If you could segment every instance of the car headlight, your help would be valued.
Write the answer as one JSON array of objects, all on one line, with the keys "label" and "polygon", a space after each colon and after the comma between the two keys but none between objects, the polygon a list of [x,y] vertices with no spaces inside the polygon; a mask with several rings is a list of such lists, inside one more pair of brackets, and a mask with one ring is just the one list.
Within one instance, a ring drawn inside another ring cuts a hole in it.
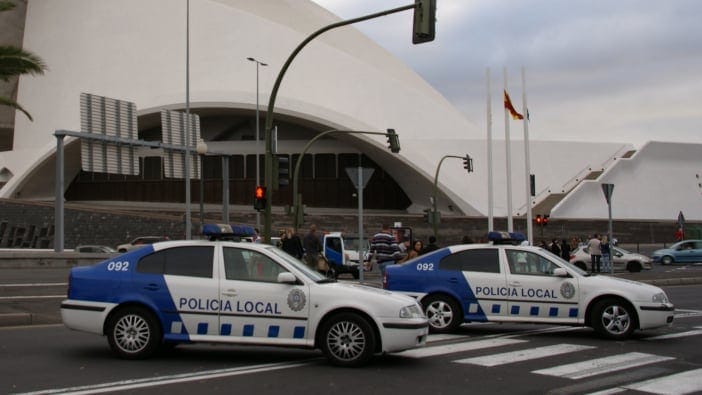
[{"label": "car headlight", "polygon": [[424,318],[424,314],[421,308],[416,304],[413,305],[402,307],[399,314],[400,318],[410,319],[411,318]]},{"label": "car headlight", "polygon": [[652,302],[657,303],[668,303],[669,301],[666,294],[663,292],[655,294],[654,294],[652,298]]}]

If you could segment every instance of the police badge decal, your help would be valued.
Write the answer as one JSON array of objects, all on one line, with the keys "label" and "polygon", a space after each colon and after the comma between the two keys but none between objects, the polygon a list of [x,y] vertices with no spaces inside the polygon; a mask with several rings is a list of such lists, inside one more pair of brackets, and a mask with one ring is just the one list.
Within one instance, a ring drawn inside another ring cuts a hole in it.
[{"label": "police badge decal", "polygon": [[287,300],[288,305],[292,311],[301,311],[304,307],[306,303],[306,297],[304,293],[301,289],[292,289],[288,295]]},{"label": "police badge decal", "polygon": [[565,282],[561,285],[560,290],[560,292],[563,297],[567,299],[571,299],[575,294],[575,288],[573,284],[569,282]]}]

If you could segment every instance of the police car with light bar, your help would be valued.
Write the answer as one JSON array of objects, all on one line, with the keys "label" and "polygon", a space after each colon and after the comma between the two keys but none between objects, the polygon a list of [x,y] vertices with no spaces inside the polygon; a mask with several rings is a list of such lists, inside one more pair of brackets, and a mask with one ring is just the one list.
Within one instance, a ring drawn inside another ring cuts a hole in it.
[{"label": "police car with light bar", "polygon": [[[159,242],[91,266],[71,268],[69,280],[68,299],[61,302],[61,312],[64,325],[71,329],[105,335],[111,348],[117,355],[129,359],[148,358],[160,348],[180,343],[201,342],[319,348],[332,363],[343,366],[359,366],[369,361],[375,353],[396,352],[425,345],[428,326],[421,307],[412,297],[360,285],[338,283],[313,271],[276,247],[262,244],[215,240],[192,240]],[[229,225],[206,227],[209,238],[218,239],[232,233]]]},{"label": "police car with light bar", "polygon": [[416,298],[423,306],[432,332],[451,332],[466,322],[523,322],[590,326],[605,338],[622,339],[629,337],[635,329],[651,329],[672,324],[674,307],[663,290],[651,285],[609,276],[590,275],[543,248],[522,245],[523,235],[503,232],[489,232],[490,244],[458,245],[440,249],[401,264],[388,266],[383,281],[384,289],[402,292]]}]

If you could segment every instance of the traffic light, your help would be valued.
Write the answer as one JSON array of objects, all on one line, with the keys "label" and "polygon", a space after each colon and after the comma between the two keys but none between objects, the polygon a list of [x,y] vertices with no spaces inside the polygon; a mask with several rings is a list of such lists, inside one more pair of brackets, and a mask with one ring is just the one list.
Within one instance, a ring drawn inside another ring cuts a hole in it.
[{"label": "traffic light", "polygon": [[435,37],[435,30],[436,0],[415,0],[413,28],[412,43],[416,44],[433,41]]},{"label": "traffic light", "polygon": [[548,224],[549,219],[549,215],[544,215],[543,218],[543,226],[547,226]]},{"label": "traffic light", "polygon": [[387,137],[388,147],[392,153],[398,153],[400,152],[400,148],[399,137],[396,133],[394,129],[387,129],[387,133],[386,135]]},{"label": "traffic light", "polygon": [[290,167],[289,166],[289,156],[286,155],[282,156],[277,156],[277,185],[280,187],[288,186],[289,184]]},{"label": "traffic light", "polygon": [[537,214],[534,220],[537,225],[542,226],[543,226],[543,219],[541,215],[539,214]]},{"label": "traffic light", "polygon": [[266,206],[266,188],[262,186],[256,186],[254,196],[255,200],[254,201],[254,209],[255,209],[259,211],[264,210]]},{"label": "traffic light", "polygon": [[467,154],[463,160],[463,166],[467,171],[469,173],[473,172],[473,161],[471,157]]}]

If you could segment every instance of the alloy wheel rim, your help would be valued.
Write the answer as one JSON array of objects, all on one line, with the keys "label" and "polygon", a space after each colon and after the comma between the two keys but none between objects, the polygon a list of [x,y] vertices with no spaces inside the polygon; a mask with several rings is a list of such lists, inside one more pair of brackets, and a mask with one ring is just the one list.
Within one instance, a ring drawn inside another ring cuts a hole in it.
[{"label": "alloy wheel rim", "polygon": [[116,323],[114,330],[114,336],[118,347],[125,352],[130,353],[135,353],[144,349],[147,345],[151,336],[149,325],[143,318],[137,315],[131,314],[123,317]]},{"label": "alloy wheel rim", "polygon": [[327,336],[327,343],[331,352],[338,358],[342,360],[349,361],[356,359],[362,354],[366,346],[366,337],[361,327],[354,322],[346,321],[342,321],[333,325]]}]

